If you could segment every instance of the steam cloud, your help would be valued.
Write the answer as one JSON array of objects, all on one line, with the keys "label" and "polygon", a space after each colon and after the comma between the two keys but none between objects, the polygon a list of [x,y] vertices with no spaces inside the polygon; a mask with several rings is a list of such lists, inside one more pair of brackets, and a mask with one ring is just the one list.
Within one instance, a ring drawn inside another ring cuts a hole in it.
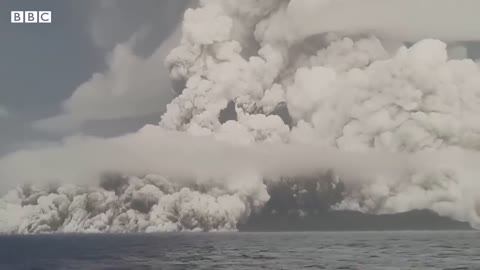
[{"label": "steam cloud", "polygon": [[[396,213],[417,209],[429,209],[441,215],[467,222],[480,229],[480,185],[478,168],[480,143],[480,70],[478,64],[469,58],[456,41],[480,40],[480,32],[473,22],[478,1],[425,0],[419,1],[368,0],[364,1],[343,0],[307,1],[303,0],[221,1],[200,1],[199,7],[185,11],[180,45],[169,54],[165,61],[178,96],[169,104],[158,126],[148,126],[136,133],[113,139],[74,137],[55,147],[15,153],[0,160],[0,175],[5,187],[22,182],[34,181],[35,185],[25,185],[11,191],[0,200],[0,232],[13,233],[60,232],[129,232],[134,231],[233,230],[253,212],[262,209],[271,197],[280,198],[275,192],[285,189],[296,194],[287,198],[301,198],[301,194],[312,193],[323,202],[317,204],[293,203],[308,214],[313,207],[356,210],[372,214]],[[301,181],[313,175],[329,175],[315,178],[313,187]],[[60,186],[48,184],[52,180],[60,182]],[[403,42],[416,42],[409,47]],[[103,175],[98,187],[95,182]]]}]

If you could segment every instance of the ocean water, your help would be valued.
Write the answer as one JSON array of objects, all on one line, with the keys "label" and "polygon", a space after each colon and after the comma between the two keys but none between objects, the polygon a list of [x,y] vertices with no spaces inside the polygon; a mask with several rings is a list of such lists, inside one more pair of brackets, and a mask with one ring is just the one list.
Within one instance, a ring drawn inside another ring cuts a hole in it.
[{"label": "ocean water", "polygon": [[417,231],[391,232],[314,232],[254,233],[180,233],[113,235],[100,234],[76,235],[0,236],[0,269],[38,270],[71,269],[99,270],[156,269],[336,269],[392,269],[480,269],[480,232],[472,231]]}]

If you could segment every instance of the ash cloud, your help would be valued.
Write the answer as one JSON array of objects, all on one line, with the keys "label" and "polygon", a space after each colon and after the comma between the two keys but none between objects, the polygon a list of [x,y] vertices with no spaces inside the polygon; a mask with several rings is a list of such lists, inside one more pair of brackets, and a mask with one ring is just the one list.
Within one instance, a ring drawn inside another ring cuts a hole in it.
[{"label": "ash cloud", "polygon": [[[260,211],[295,212],[306,215],[327,209],[360,211],[369,214],[392,214],[423,209],[480,227],[479,161],[480,73],[479,65],[458,42],[478,41],[480,37],[473,12],[479,4],[470,0],[382,1],[378,0],[298,1],[222,1],[200,1],[199,7],[186,10],[182,24],[180,44],[167,55],[165,63],[178,95],[167,106],[158,126],[147,126],[136,133],[112,139],[73,137],[55,147],[15,153],[0,160],[0,176],[5,187],[29,181],[44,185],[52,180],[61,182],[57,189],[15,189],[0,199],[0,231],[25,233],[59,231],[136,231],[233,230],[253,213]],[[104,173],[121,176],[101,180],[101,187],[96,186]]]}]

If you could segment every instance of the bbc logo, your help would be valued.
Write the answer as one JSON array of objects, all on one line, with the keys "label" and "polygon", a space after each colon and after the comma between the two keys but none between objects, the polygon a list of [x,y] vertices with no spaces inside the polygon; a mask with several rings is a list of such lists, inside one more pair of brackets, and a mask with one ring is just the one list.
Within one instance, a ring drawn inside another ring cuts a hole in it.
[{"label": "bbc logo", "polygon": [[51,23],[52,18],[51,17],[51,11],[11,11],[11,23]]}]

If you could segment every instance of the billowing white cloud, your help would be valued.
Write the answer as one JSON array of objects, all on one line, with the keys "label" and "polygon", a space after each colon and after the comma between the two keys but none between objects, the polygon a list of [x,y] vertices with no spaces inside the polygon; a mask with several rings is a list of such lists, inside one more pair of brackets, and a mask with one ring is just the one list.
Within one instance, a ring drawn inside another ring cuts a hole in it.
[{"label": "billowing white cloud", "polygon": [[[3,189],[12,186],[6,180],[29,182],[36,185],[13,189],[0,199],[0,232],[33,233],[54,231],[71,232],[111,232],[201,230],[234,230],[239,222],[246,219],[252,211],[257,211],[270,199],[266,184],[273,184],[282,177],[297,177],[319,175],[333,169],[346,188],[346,197],[336,208],[369,211],[371,207],[383,206],[378,210],[386,213],[410,210],[414,207],[430,208],[444,215],[468,221],[475,226],[480,225],[475,210],[476,193],[472,192],[480,187],[473,175],[480,173],[476,165],[480,159],[479,153],[455,150],[429,151],[413,154],[397,154],[367,151],[361,152],[344,152],[330,148],[309,145],[274,143],[256,143],[245,145],[237,145],[218,141],[209,136],[193,137],[184,133],[167,131],[157,126],[147,126],[139,132],[121,137],[108,139],[81,137],[70,138],[62,144],[12,154],[0,159],[0,177]],[[447,171],[461,166],[462,171]],[[101,187],[96,185],[104,175]]]},{"label": "billowing white cloud", "polygon": [[[167,192],[149,180],[141,180],[138,189],[142,189],[141,202],[152,206],[144,213],[133,212],[129,201],[120,199],[127,190],[112,192],[107,189],[92,192],[64,192],[65,187],[41,190],[31,199],[25,191],[14,191],[0,200],[0,216],[11,217],[0,221],[2,230],[9,232],[26,232],[21,228],[36,228],[32,231],[113,231],[120,217],[113,214],[120,203],[122,212],[120,231],[149,231],[234,229],[237,222],[249,215],[251,209],[260,209],[268,199],[267,181],[276,181],[283,176],[297,176],[332,169],[344,185],[343,198],[334,208],[356,210],[373,214],[402,212],[417,209],[428,209],[480,228],[480,188],[478,163],[480,159],[480,67],[455,41],[480,40],[473,13],[478,6],[477,1],[413,0],[264,1],[204,0],[199,8],[186,10],[180,44],[165,58],[171,79],[183,87],[176,98],[168,104],[159,126],[147,126],[137,133],[110,139],[74,137],[55,147],[15,153],[0,160],[0,179],[8,179],[10,185],[30,181],[43,183],[53,180],[92,187],[102,173],[114,172],[128,178],[126,189],[147,175],[164,176],[169,184],[181,186]],[[134,109],[125,101],[126,109],[100,111],[95,99],[114,100],[123,93],[130,96],[124,85],[150,85],[129,78],[129,69],[122,65],[113,65],[112,71],[93,81],[114,91],[97,93],[84,86],[66,103],[65,108],[84,117],[105,119],[128,115]],[[148,97],[148,90],[130,93],[134,101]],[[107,87],[110,76],[126,83]],[[137,66],[138,58],[128,56],[128,66]],[[226,111],[232,116],[223,122],[220,115]],[[88,101],[95,105],[90,111],[83,110]],[[12,212],[24,213],[17,219]],[[57,216],[70,217],[58,222]],[[88,207],[96,214],[84,213]]]},{"label": "billowing white cloud", "polygon": [[[218,141],[209,136],[194,137],[184,133],[167,131],[157,126],[148,126],[136,133],[112,139],[74,137],[58,145],[14,153],[0,159],[0,178],[4,189],[16,183],[4,182],[9,179],[36,184],[12,190],[0,199],[0,232],[33,233],[47,231],[80,232],[172,231],[185,230],[232,230],[253,211],[259,210],[269,198],[265,180],[269,179],[274,182],[283,177],[292,177],[318,175],[333,169],[351,194],[335,207],[366,211],[381,202],[386,203],[384,212],[406,211],[417,205],[436,210],[442,214],[469,221],[477,227],[478,217],[473,214],[469,201],[477,197],[465,191],[477,189],[479,184],[467,174],[478,173],[476,164],[480,159],[479,154],[455,150],[409,154],[397,154],[377,152],[344,152],[329,148],[309,145],[274,143],[257,143],[246,145],[239,145]],[[450,174],[440,170],[462,166],[462,175]],[[358,206],[356,200],[364,200],[365,196],[373,201]],[[106,174],[102,187],[98,187],[97,182]],[[108,174],[112,174],[113,179],[109,183]],[[441,200],[446,197],[450,198],[448,203]]]},{"label": "billowing white cloud", "polygon": [[117,191],[113,189],[95,188],[84,188],[73,186],[53,187],[27,186],[11,192],[0,202],[0,233],[82,232],[110,232],[119,233],[128,232],[187,231],[203,231],[230,230],[235,229],[237,223],[246,217],[254,206],[248,199],[246,195],[230,192],[226,190],[209,193],[201,193],[189,187],[180,187],[160,176],[154,175],[148,175],[142,178],[131,178],[124,182],[115,183]]}]

